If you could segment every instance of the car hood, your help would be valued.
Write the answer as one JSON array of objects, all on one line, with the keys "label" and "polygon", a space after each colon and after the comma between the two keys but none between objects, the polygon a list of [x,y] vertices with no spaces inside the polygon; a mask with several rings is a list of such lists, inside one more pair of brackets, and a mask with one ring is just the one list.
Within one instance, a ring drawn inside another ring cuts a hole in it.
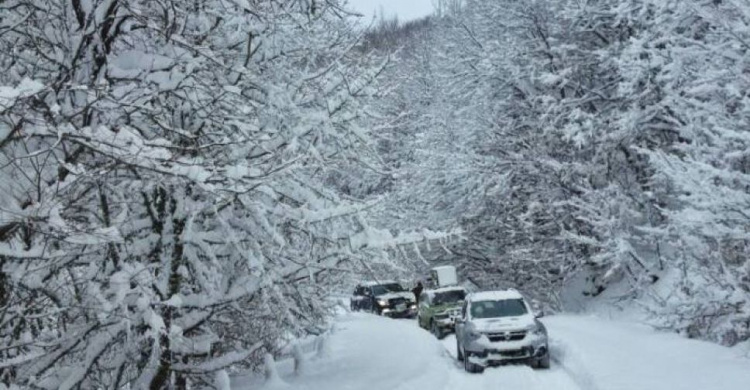
[{"label": "car hood", "polygon": [[406,299],[414,301],[414,294],[410,292],[393,292],[389,293],[383,294],[375,296],[377,299],[381,299],[388,300],[396,298],[406,298]]},{"label": "car hood", "polygon": [[505,331],[525,329],[531,328],[535,326],[535,320],[533,315],[522,315],[524,316],[509,317],[478,319],[472,319],[472,323],[476,331],[481,332],[490,332]]}]

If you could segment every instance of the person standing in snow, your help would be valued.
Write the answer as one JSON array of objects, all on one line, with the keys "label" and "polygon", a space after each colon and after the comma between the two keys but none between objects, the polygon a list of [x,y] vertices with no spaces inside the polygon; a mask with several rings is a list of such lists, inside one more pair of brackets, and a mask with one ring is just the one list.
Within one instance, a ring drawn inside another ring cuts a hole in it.
[{"label": "person standing in snow", "polygon": [[422,281],[418,281],[416,287],[412,289],[412,291],[415,297],[416,303],[419,304],[419,301],[421,293],[423,290],[423,286],[421,282]]}]

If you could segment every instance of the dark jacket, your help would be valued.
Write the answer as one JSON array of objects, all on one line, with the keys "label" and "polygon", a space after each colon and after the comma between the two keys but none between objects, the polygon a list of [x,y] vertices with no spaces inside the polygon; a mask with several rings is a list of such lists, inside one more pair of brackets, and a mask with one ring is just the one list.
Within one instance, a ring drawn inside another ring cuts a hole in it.
[{"label": "dark jacket", "polygon": [[420,281],[417,285],[412,291],[415,296],[416,302],[419,303],[419,299],[421,294],[423,290],[423,286]]}]

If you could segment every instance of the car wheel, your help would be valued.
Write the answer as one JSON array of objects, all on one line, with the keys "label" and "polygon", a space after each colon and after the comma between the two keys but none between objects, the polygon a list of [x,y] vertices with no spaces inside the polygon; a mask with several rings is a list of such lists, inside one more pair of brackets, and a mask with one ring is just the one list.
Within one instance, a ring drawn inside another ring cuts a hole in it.
[{"label": "car wheel", "polygon": [[459,343],[457,338],[456,344],[457,356],[457,360],[460,361],[464,361],[464,357]]},{"label": "car wheel", "polygon": [[548,351],[543,357],[533,360],[532,367],[536,369],[548,369],[551,367],[550,356]]},{"label": "car wheel", "polygon": [[484,371],[484,367],[481,366],[470,362],[469,355],[467,355],[464,350],[464,368],[466,372],[471,373],[481,373]]},{"label": "car wheel", "polygon": [[437,324],[435,321],[430,321],[430,328],[431,332],[436,338],[440,340],[444,338],[444,334],[442,330]]}]

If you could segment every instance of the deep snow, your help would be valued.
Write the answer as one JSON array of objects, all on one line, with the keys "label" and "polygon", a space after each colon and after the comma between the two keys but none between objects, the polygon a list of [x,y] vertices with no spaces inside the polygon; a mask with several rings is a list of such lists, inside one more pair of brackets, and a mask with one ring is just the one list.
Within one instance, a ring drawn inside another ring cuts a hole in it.
[{"label": "deep snow", "polygon": [[244,389],[357,390],[489,389],[548,390],[745,390],[750,388],[750,360],[739,356],[738,351],[707,343],[685,339],[675,335],[656,332],[645,326],[603,320],[592,317],[557,316],[544,319],[552,338],[553,366],[551,370],[533,370],[523,365],[511,365],[488,369],[479,375],[465,373],[455,359],[455,338],[450,336],[440,342],[410,320],[393,320],[360,313],[340,315],[328,344],[327,355],[323,357],[308,357],[301,375],[293,375],[291,362],[279,362],[278,367],[282,380],[269,384],[256,377],[233,377],[233,389]]},{"label": "deep snow", "polygon": [[603,320],[593,317],[561,316],[548,318],[545,322],[554,338],[553,346],[556,360],[586,389],[607,390],[663,389],[667,390],[750,390],[750,360],[742,357],[738,350],[702,341],[686,339],[676,334],[657,332],[644,325]]}]

